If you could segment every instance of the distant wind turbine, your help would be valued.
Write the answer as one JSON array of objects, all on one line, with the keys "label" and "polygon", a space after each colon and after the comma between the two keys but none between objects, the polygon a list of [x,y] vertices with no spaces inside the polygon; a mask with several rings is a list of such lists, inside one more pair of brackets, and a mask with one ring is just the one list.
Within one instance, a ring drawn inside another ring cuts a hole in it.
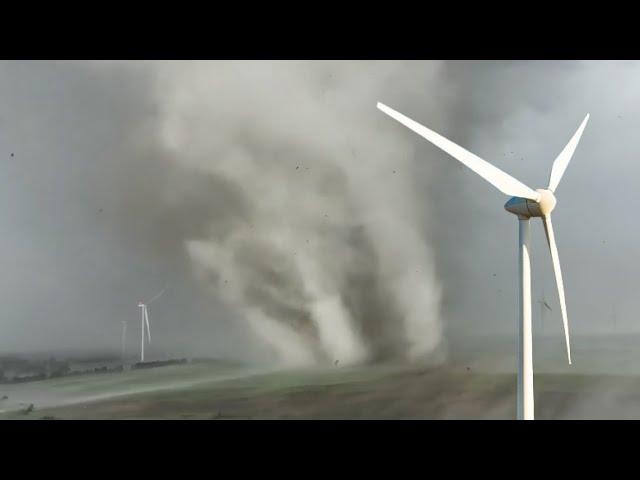
[{"label": "distant wind turbine", "polygon": [[530,218],[539,216],[542,220],[552,261],[559,298],[564,329],[568,361],[571,362],[568,324],[563,283],[555,237],[551,219],[551,213],[556,205],[555,191],[571,159],[588,121],[588,113],[571,139],[553,163],[547,188],[534,190],[474,154],[400,113],[379,102],[376,107],[397,121],[429,141],[456,159],[486,180],[503,193],[513,197],[503,206],[507,211],[518,216],[519,224],[519,309],[518,332],[517,397],[517,419],[534,419],[533,369],[532,360],[531,297],[530,246]]},{"label": "distant wind turbine", "polygon": [[149,345],[151,343],[150,326],[149,324],[148,307],[149,304],[156,300],[165,292],[166,288],[158,294],[152,298],[149,302],[145,303],[141,301],[138,305],[141,309],[141,354],[140,361],[144,363],[145,332],[146,331]]}]

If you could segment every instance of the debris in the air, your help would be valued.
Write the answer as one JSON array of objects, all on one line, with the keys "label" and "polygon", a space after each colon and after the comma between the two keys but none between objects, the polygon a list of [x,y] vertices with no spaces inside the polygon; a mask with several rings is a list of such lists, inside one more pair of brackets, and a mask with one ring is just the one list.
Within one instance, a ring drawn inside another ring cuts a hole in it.
[{"label": "debris in the air", "polygon": [[337,366],[339,362],[339,360],[335,360],[334,365]]}]

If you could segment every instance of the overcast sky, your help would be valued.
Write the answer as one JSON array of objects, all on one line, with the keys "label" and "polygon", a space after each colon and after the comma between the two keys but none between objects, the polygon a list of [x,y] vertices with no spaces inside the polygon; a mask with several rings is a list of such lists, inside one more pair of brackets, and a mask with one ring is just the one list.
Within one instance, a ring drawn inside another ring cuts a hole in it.
[{"label": "overcast sky", "polygon": [[[634,271],[640,240],[632,207],[640,202],[637,158],[640,105],[640,62],[18,62],[0,62],[0,265],[0,352],[119,349],[121,320],[129,320],[130,348],[135,348],[139,328],[137,302],[167,287],[166,293],[149,307],[155,347],[171,354],[221,355],[263,360],[275,351],[298,358],[306,348],[324,360],[353,354],[392,355],[405,348],[419,355],[459,335],[516,334],[517,220],[502,208],[508,198],[423,139],[375,109],[379,100],[455,141],[533,188],[545,188],[552,163],[588,112],[592,116],[558,190],[554,222],[565,284],[571,332],[578,336],[637,331],[638,282]],[[553,309],[545,328],[563,338],[550,260],[541,223],[532,221],[533,300],[544,297]],[[279,328],[304,329],[312,327],[313,346]],[[316,247],[301,251],[309,239],[321,239]],[[283,251],[302,256],[303,260],[282,259]]]}]

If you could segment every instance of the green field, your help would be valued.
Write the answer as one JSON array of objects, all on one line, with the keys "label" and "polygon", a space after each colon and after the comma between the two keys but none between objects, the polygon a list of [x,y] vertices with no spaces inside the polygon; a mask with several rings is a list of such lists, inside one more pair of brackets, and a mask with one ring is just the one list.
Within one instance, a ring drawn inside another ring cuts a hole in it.
[{"label": "green field", "polygon": [[[118,373],[94,374],[0,386],[0,397],[7,396],[0,404],[1,419],[341,419],[510,419],[515,417],[515,375],[480,373],[464,367],[413,367],[397,365],[262,372],[241,367],[221,366],[213,364],[186,364]],[[633,376],[540,374],[535,377],[537,419],[598,418],[640,418],[640,378]]]}]

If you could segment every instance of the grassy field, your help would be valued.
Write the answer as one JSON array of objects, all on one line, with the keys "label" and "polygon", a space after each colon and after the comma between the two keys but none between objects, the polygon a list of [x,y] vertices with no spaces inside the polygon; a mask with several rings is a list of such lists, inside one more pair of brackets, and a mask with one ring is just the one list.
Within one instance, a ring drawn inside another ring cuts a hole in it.
[{"label": "grassy field", "polygon": [[[22,384],[0,386],[0,406],[0,419],[331,419],[510,419],[515,417],[515,376],[511,374],[494,374],[477,372],[463,367],[432,367],[382,366],[261,372],[244,368],[206,364],[187,364],[152,369],[54,379]],[[535,376],[537,419],[598,418],[640,418],[640,378],[633,376],[541,374]]]}]

